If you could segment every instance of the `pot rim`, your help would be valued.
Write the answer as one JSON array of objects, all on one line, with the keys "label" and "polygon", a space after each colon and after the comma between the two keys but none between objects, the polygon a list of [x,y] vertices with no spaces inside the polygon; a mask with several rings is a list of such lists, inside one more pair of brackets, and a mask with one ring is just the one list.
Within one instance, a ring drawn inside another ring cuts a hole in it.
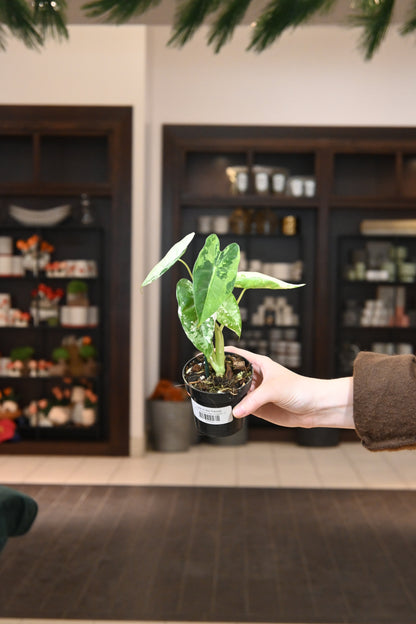
[{"label": "pot rim", "polygon": [[[253,372],[253,367],[250,361],[245,357],[235,353],[225,351],[225,354],[233,355],[243,360],[250,366],[251,372],[250,377],[246,383],[238,389],[240,390],[245,387],[252,382]],[[217,395],[234,397],[237,396],[228,392],[209,392],[195,388],[196,391],[202,395],[214,396]],[[184,370],[187,365],[192,361],[204,354],[198,353],[186,361],[186,362],[182,368],[182,377],[185,383],[185,386],[190,384],[185,378]]]}]

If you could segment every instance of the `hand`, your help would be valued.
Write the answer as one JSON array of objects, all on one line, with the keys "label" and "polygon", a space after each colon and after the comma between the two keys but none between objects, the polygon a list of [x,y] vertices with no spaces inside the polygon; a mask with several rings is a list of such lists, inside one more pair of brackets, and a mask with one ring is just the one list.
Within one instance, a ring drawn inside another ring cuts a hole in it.
[{"label": "hand", "polygon": [[354,428],[353,413],[353,383],[352,378],[343,378],[331,380],[318,379],[306,377],[289,370],[268,357],[259,355],[236,347],[227,347],[226,350],[245,357],[253,365],[253,381],[248,395],[234,407],[233,414],[237,418],[252,414],[280,426],[309,428],[316,427],[331,427]]}]

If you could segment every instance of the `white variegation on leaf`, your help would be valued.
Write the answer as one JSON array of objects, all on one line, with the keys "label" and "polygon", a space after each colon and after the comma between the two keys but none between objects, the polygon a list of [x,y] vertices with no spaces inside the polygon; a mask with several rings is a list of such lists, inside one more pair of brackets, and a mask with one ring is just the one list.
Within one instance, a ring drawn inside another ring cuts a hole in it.
[{"label": "white variegation on leaf", "polygon": [[149,273],[141,285],[143,287],[151,283],[160,277],[180,259],[185,252],[189,244],[195,236],[194,232],[187,235],[172,247],[167,253],[153,268]]},{"label": "white variegation on leaf", "polygon": [[250,289],[294,289],[305,285],[303,284],[292,284],[265,274],[258,272],[243,271],[237,273],[237,277],[235,283],[235,288]]}]

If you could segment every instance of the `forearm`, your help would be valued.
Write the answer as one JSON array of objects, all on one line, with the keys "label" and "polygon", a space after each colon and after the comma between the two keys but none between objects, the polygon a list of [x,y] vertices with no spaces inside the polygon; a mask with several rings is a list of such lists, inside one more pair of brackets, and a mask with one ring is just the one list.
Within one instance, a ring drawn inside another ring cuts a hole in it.
[{"label": "forearm", "polygon": [[329,380],[311,380],[314,385],[315,403],[311,423],[312,427],[354,428],[353,409],[353,377],[345,377]]}]

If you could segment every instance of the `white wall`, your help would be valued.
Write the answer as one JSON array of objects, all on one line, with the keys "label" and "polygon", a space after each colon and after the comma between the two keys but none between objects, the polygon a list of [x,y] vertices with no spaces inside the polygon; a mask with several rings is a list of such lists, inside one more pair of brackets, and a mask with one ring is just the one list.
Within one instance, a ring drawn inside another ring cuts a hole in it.
[{"label": "white wall", "polygon": [[0,52],[0,104],[77,105],[126,105],[134,107],[133,126],[133,190],[132,205],[133,213],[132,234],[132,346],[131,369],[131,422],[132,452],[139,452],[143,446],[143,413],[142,331],[143,323],[139,289],[142,273],[142,253],[145,235],[143,222],[144,208],[145,117],[146,101],[146,29],[142,26],[88,26],[71,26],[69,42],[58,43],[52,41],[40,52],[28,50],[19,42],[10,38],[6,53]]},{"label": "white wall", "polygon": [[[150,99],[149,122],[151,140],[148,212],[147,262],[149,266],[158,259],[159,249],[161,178],[161,128],[164,123],[268,125],[416,125],[416,82],[414,78],[416,51],[413,37],[401,37],[392,30],[373,59],[369,63],[358,50],[358,31],[334,26],[308,26],[284,35],[274,46],[260,54],[245,51],[249,41],[250,27],[238,27],[232,42],[217,55],[206,44],[207,29],[199,31],[192,41],[180,50],[166,46],[170,33],[169,27],[151,27],[148,33],[148,63]],[[158,288],[154,284],[147,314],[147,335],[157,336],[158,312]],[[157,378],[157,358],[153,357],[145,384],[146,391],[150,391]]]}]

